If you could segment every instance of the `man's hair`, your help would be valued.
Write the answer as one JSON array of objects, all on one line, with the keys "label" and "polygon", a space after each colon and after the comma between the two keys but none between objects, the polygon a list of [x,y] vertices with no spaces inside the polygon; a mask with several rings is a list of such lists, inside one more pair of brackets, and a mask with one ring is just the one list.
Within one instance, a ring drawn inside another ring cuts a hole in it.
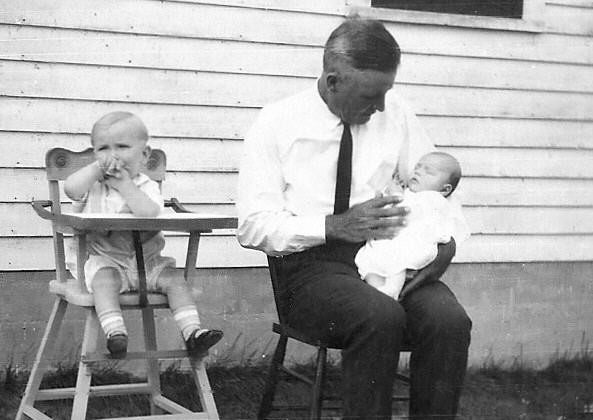
[{"label": "man's hair", "polygon": [[332,71],[334,65],[340,62],[348,64],[357,70],[374,70],[384,72],[395,72],[400,62],[401,53],[399,46],[394,38],[380,21],[368,19],[350,18],[338,26],[330,35],[325,45],[323,60],[323,71]]},{"label": "man's hair", "polygon": [[447,161],[447,166],[450,172],[448,183],[451,184],[452,188],[448,195],[453,193],[457,187],[462,176],[462,172],[460,164],[458,160],[453,156],[444,152],[439,151],[428,153],[431,155],[436,155]]},{"label": "man's hair", "polygon": [[132,113],[124,111],[115,111],[102,116],[93,126],[91,133],[91,143],[95,137],[99,133],[108,129],[112,126],[120,122],[126,121],[126,123],[134,127],[134,128],[139,135],[140,139],[148,141],[148,131],[141,119]]}]

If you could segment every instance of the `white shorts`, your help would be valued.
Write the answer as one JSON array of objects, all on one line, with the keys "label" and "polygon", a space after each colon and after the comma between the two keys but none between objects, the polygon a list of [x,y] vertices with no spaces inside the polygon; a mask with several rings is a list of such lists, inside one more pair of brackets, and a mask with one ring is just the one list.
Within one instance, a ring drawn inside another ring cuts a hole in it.
[{"label": "white shorts", "polygon": [[[113,268],[117,270],[121,277],[122,285],[120,293],[138,289],[139,277],[135,258],[130,258],[124,265],[108,257],[99,255],[90,255],[84,266],[85,276],[85,281],[88,291],[92,294],[92,281],[99,270],[105,268]],[[176,268],[176,263],[174,258],[158,255],[151,258],[145,262],[145,268],[147,284],[147,290],[152,291],[158,291],[157,281],[164,269],[169,267]]]}]

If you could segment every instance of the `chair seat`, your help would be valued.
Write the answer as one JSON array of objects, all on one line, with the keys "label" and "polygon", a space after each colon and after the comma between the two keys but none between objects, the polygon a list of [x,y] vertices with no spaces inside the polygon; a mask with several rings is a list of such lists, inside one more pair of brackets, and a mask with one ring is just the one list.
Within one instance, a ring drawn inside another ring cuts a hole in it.
[{"label": "chair seat", "polygon": [[[324,347],[330,349],[336,349],[341,350],[341,348],[322,341],[313,339],[305,334],[290,326],[276,323],[273,323],[272,331],[280,335],[284,335],[288,337],[302,342],[310,345],[320,347]],[[404,342],[400,352],[412,352],[412,347],[408,342]]]},{"label": "chair seat", "polygon": [[[59,296],[69,302],[75,305],[85,307],[94,307],[94,296],[86,290],[82,289],[76,279],[71,279],[65,282],[61,282],[57,280],[53,280],[49,282],[49,291],[54,294]],[[168,301],[166,296],[160,293],[154,292],[147,292],[148,306],[160,308],[168,308]],[[127,292],[120,295],[120,305],[123,307],[140,306],[140,295],[136,292]],[[201,294],[201,290],[192,288],[192,295],[195,300]]]}]

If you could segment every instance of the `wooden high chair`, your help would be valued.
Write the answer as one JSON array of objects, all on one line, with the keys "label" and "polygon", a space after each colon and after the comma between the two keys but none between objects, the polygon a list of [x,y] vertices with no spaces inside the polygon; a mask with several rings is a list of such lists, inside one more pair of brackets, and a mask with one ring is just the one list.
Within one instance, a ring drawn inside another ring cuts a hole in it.
[{"label": "wooden high chair", "polygon": [[[15,420],[27,418],[43,420],[51,419],[34,406],[37,401],[73,398],[71,419],[82,420],[86,418],[88,397],[135,394],[149,395],[151,414],[133,419],[163,419],[174,420],[197,419],[219,419],[215,403],[206,372],[203,357],[191,358],[185,349],[157,350],[154,309],[168,307],[167,296],[160,294],[147,292],[140,235],[140,231],[157,230],[188,232],[189,238],[184,273],[185,280],[191,282],[194,277],[200,234],[217,229],[236,228],[237,218],[211,215],[201,215],[188,212],[173,198],[170,203],[175,211],[157,217],[141,218],[130,215],[85,215],[62,212],[59,182],[65,180],[67,176],[94,160],[92,149],[76,152],[56,147],[46,154],[46,169],[51,201],[34,201],[32,205],[39,216],[52,222],[54,248],[57,278],[49,283],[49,290],[56,298]],[[145,351],[127,352],[126,360],[141,359],[146,361],[147,373],[147,382],[129,384],[91,385],[91,366],[102,361],[114,361],[108,352],[97,352],[97,341],[103,334],[94,309],[93,296],[86,291],[83,266],[86,259],[86,233],[96,230],[123,230],[132,231],[140,280],[138,292],[119,295],[122,310],[141,310]],[[69,303],[86,309],[86,320],[82,342],[78,374],[75,388],[39,389],[43,375],[49,367],[49,360]],[[159,376],[159,359],[176,359],[189,358],[201,404],[202,412],[193,412],[162,395]],[[78,246],[77,265],[79,269],[78,279],[68,279],[65,260],[64,234],[72,234]],[[151,154],[145,173],[160,184],[165,177],[166,167],[166,157],[163,151],[156,149]]]}]

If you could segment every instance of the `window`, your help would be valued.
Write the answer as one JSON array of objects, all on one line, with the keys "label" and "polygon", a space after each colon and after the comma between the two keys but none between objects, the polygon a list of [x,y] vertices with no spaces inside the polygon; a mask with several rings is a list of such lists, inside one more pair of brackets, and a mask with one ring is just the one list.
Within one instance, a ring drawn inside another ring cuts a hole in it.
[{"label": "window", "polygon": [[521,19],[523,14],[523,0],[416,0],[371,0],[371,7],[422,11],[444,13],[483,16],[500,17]]}]

